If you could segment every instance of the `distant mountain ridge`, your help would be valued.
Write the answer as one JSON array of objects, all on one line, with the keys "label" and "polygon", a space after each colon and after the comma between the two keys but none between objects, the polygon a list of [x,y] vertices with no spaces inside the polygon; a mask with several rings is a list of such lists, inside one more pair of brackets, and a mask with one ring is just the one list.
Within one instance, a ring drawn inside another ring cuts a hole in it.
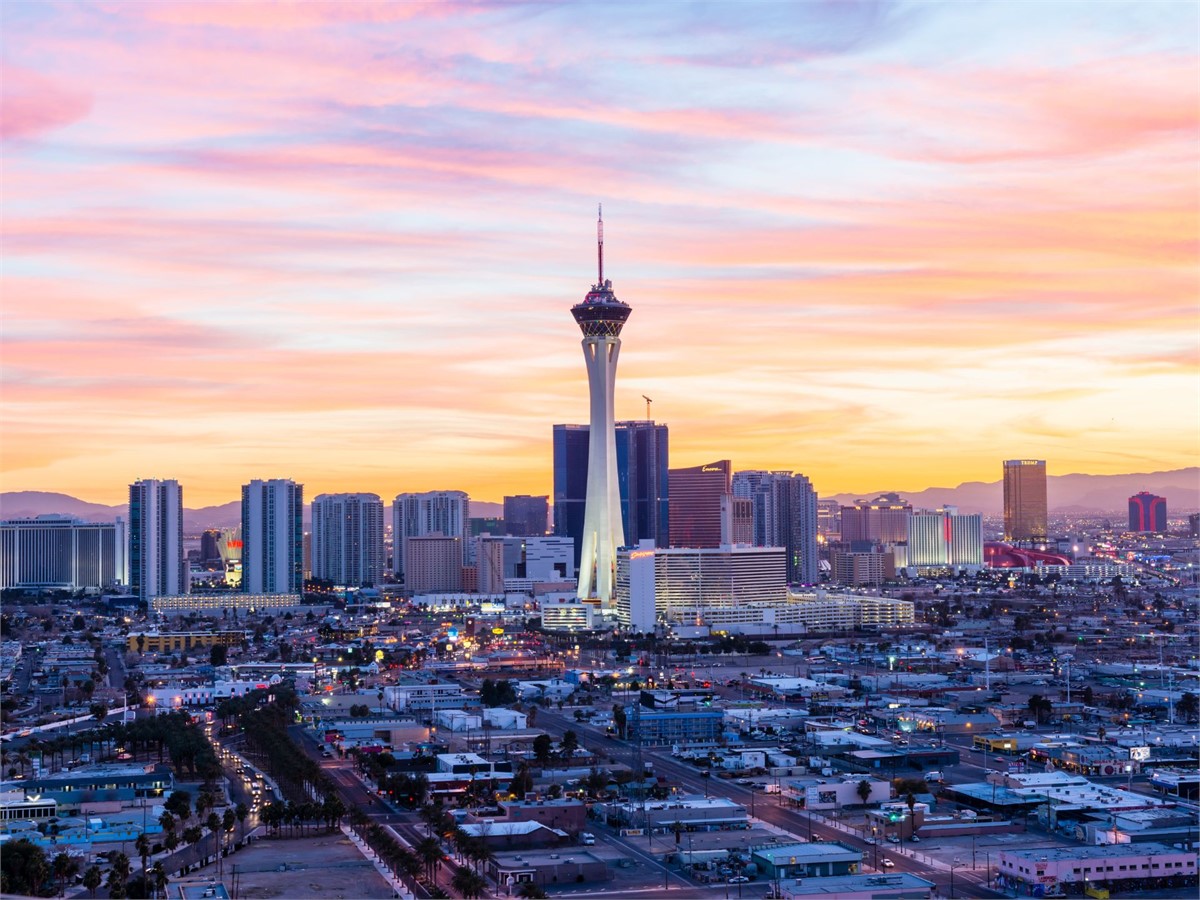
[{"label": "distant mountain ridge", "polygon": [[[92,522],[110,522],[119,517],[128,521],[128,504],[108,505],[90,503],[63,493],[32,491],[0,492],[0,519],[12,519],[34,517],[41,515],[66,515]],[[225,504],[184,510],[184,533],[196,533],[205,529],[235,527],[241,523],[241,501],[237,500]],[[472,500],[471,513],[473,517],[502,517],[504,504]],[[311,522],[311,504],[305,504],[303,519],[307,527]],[[390,509],[390,501],[385,500],[385,507]],[[391,515],[385,508],[385,515]]]},{"label": "distant mountain ridge", "polygon": [[[1129,497],[1142,490],[1166,497],[1170,514],[1200,509],[1200,466],[1163,472],[1108,475],[1069,474],[1048,476],[1048,504],[1052,513],[1101,513],[1124,514]],[[956,505],[964,513],[1002,514],[1003,509],[1002,480],[993,482],[966,482],[954,487],[935,487],[913,492],[887,488],[868,492],[821,495],[821,499],[833,499],[848,505],[859,499],[872,499],[884,493],[896,493],[915,507],[934,508],[945,505]],[[0,492],[0,518],[8,519],[50,514],[75,516],[86,521],[112,521],[118,517],[128,519],[127,505],[122,504],[110,506],[92,503],[61,493],[33,491]],[[240,523],[240,499],[225,504],[185,510],[184,527],[186,532],[195,533],[207,528],[233,527]],[[471,500],[472,517],[501,517],[504,511],[501,503]],[[310,509],[306,503],[304,518],[306,524],[310,522]]]},{"label": "distant mountain ridge", "polygon": [[[1125,513],[1130,496],[1142,491],[1166,497],[1169,514],[1200,509],[1200,466],[1162,472],[1104,475],[1071,474],[1047,477],[1048,506],[1052,513]],[[954,487],[937,487],[916,491],[904,491],[891,488],[865,493],[821,495],[821,499],[834,499],[847,506],[858,499],[872,499],[885,493],[896,493],[915,507],[926,508],[955,505],[963,512],[999,516],[1003,511],[1003,481],[991,482],[966,482]]]}]

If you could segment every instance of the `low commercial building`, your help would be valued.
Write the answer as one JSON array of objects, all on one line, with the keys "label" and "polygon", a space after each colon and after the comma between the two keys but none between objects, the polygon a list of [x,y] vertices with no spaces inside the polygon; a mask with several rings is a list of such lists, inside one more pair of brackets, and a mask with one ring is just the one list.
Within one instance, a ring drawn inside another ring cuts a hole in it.
[{"label": "low commercial building", "polygon": [[[803,801],[804,808],[812,810],[843,809],[847,807],[880,804],[891,799],[892,788],[889,781],[861,776],[847,776],[839,778],[794,778],[788,780],[788,794]],[[865,801],[860,792],[864,781],[869,789]]]},{"label": "low commercial building", "polygon": [[57,801],[59,815],[77,815],[83,804],[101,801],[130,801],[163,797],[174,789],[174,779],[170,766],[163,764],[149,765],[91,765],[4,783],[2,789],[7,792],[19,791],[27,798],[53,799]]},{"label": "low commercial building", "polygon": [[610,880],[612,876],[607,861],[585,848],[572,848],[568,851],[530,851],[497,853],[488,863],[488,874],[505,892],[505,896],[516,896],[522,884],[530,883],[544,889],[550,886],[605,881]]},{"label": "low commercial building", "polygon": [[384,687],[384,704],[396,712],[427,711],[452,708],[462,709],[468,700],[463,694],[461,686],[454,683],[413,683]]},{"label": "low commercial building", "polygon": [[936,884],[911,873],[889,873],[885,874],[862,874],[808,879],[786,880],[779,882],[780,893],[784,900],[803,900],[807,898],[825,898],[829,900],[919,900],[929,900],[937,896]]},{"label": "low commercial building", "polygon": [[548,828],[573,836],[585,830],[587,809],[583,801],[572,798],[560,798],[554,799],[535,798],[498,802],[500,816],[485,816],[469,815],[467,822],[496,825],[503,823],[537,823]]},{"label": "low commercial building", "polygon": [[859,872],[862,861],[862,852],[837,842],[815,842],[786,844],[757,848],[751,852],[751,861],[758,865],[760,873],[765,880],[808,878],[853,875]]},{"label": "low commercial building", "polygon": [[719,710],[712,710],[685,712],[641,710],[636,730],[631,707],[626,710],[630,740],[652,745],[663,745],[688,742],[715,741],[721,733],[725,714]]},{"label": "low commercial building", "polygon": [[747,812],[745,807],[727,798],[688,796],[662,801],[650,801],[645,804],[622,801],[614,801],[595,804],[594,811],[613,827],[632,828],[649,828],[652,832],[663,833],[675,830],[677,826],[685,832],[706,831],[739,830],[749,827]]},{"label": "low commercial building", "polygon": [[176,685],[150,689],[145,698],[150,708],[158,714],[168,713],[177,709],[210,706],[224,699],[245,696],[254,690],[267,688],[271,682],[245,681],[221,681],[210,684],[188,685]]},{"label": "low commercial building", "polygon": [[303,608],[303,597],[299,594],[257,594],[232,592],[156,596],[148,599],[150,614],[168,617],[184,616],[188,614],[226,616],[293,611]]},{"label": "low commercial building", "polygon": [[141,653],[147,652],[154,653],[185,651],[197,648],[207,648],[218,645],[228,647],[240,646],[246,642],[246,632],[239,630],[228,631],[182,632],[146,632],[130,633],[127,637],[127,651]]},{"label": "low commercial building", "polygon": [[1023,895],[1075,892],[1080,888],[1105,889],[1112,891],[1145,890],[1185,890],[1194,897],[1197,878],[1197,854],[1193,851],[1179,850],[1163,844],[1141,843],[1100,846],[1087,846],[1017,850],[999,850],[998,857],[997,887],[1014,890]]},{"label": "low commercial building", "polygon": [[592,631],[599,627],[601,618],[599,606],[593,602],[588,602],[575,597],[543,597],[540,602],[542,630],[554,632]]}]

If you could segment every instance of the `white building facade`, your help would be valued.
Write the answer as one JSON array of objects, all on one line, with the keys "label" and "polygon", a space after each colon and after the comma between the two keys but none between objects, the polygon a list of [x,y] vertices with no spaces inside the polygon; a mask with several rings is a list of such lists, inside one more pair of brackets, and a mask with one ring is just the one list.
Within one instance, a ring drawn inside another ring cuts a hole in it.
[{"label": "white building facade", "polygon": [[251,594],[297,594],[303,590],[303,486],[289,479],[254,480],[242,487],[242,591]]},{"label": "white building facade", "polygon": [[118,519],[113,523],[91,523],[67,516],[44,515],[26,519],[16,519],[0,522],[0,588],[16,587],[20,588],[57,589],[72,591],[108,588],[129,583],[126,561],[126,530],[124,520]]},{"label": "white building facade", "polygon": [[312,501],[312,571],[315,578],[330,581],[335,585],[348,587],[375,586],[381,583],[385,565],[383,504],[378,495],[367,493],[321,494]]},{"label": "white building facade", "polygon": [[190,585],[186,559],[183,549],[183,517],[182,488],[176,480],[145,479],[130,485],[129,566],[129,582],[134,594],[144,603],[157,596],[186,594]]}]

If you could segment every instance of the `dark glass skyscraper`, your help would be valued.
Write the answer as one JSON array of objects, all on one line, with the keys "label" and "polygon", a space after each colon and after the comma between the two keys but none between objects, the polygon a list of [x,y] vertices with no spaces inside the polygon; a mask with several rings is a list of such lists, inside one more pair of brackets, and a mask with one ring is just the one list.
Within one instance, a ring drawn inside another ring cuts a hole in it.
[{"label": "dark glass skyscraper", "polygon": [[503,504],[504,534],[516,536],[537,536],[546,534],[548,518],[548,496],[515,495],[504,497]]},{"label": "dark glass skyscraper", "polygon": [[[668,474],[669,460],[668,425],[647,421],[615,422],[618,485],[626,545],[635,547],[641,539],[653,539],[659,547],[669,546]],[[589,446],[589,426],[562,424],[553,428],[554,502],[554,534],[573,537],[575,548],[575,562],[579,563],[584,522]]]}]

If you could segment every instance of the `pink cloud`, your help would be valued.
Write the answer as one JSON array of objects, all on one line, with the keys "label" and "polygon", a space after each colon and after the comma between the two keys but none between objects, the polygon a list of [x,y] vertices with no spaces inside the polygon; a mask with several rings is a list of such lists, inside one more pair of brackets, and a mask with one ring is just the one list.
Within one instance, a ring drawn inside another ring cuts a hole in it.
[{"label": "pink cloud", "polygon": [[0,139],[8,140],[33,138],[82,120],[91,112],[93,100],[90,93],[64,85],[31,70],[3,63],[0,67]]}]

